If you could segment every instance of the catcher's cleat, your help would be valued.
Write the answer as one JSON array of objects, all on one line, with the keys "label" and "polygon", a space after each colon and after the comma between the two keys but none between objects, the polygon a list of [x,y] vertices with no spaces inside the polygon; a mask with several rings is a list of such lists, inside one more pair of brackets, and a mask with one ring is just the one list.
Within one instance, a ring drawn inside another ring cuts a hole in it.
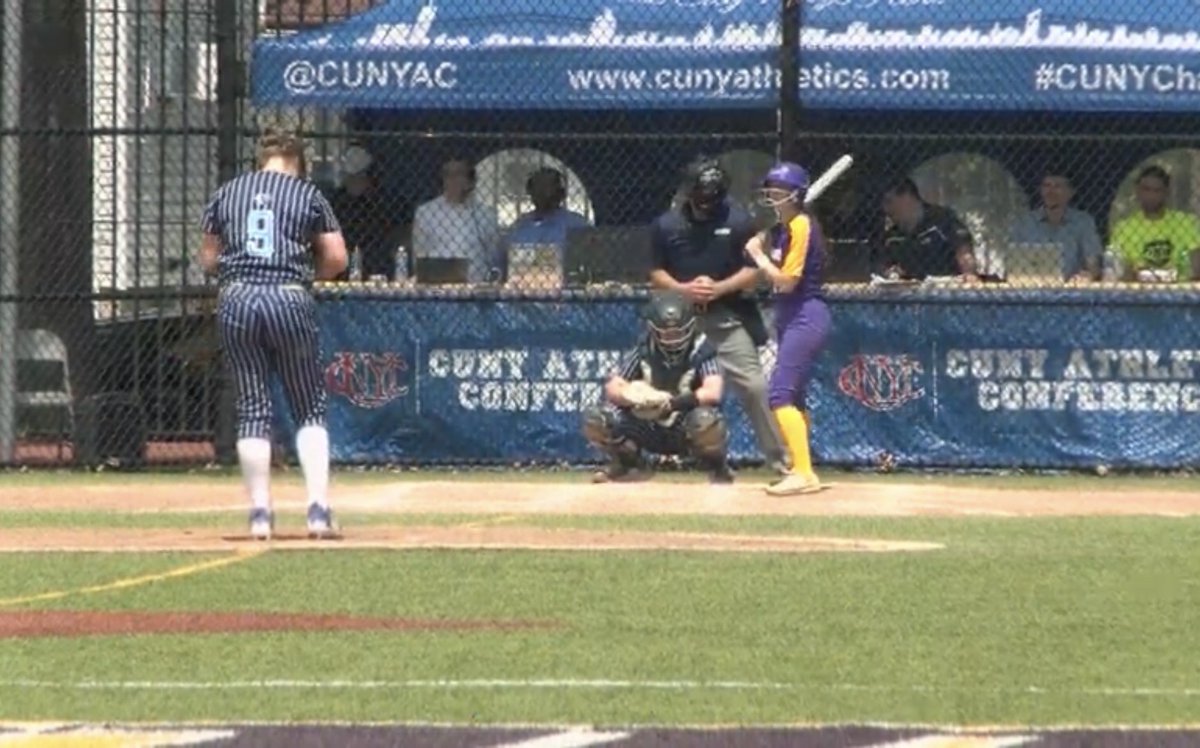
[{"label": "catcher's cleat", "polygon": [[821,489],[821,484],[816,475],[790,474],[786,477],[764,488],[767,494],[775,496],[785,496],[818,493]]},{"label": "catcher's cleat", "polygon": [[327,507],[322,507],[318,504],[314,503],[309,505],[307,513],[307,528],[310,539],[317,539],[328,538],[335,534],[332,511]]},{"label": "catcher's cleat", "polygon": [[784,460],[776,460],[771,462],[768,466],[769,471],[780,478],[785,478],[791,474],[790,469]]},{"label": "catcher's cleat", "polygon": [[592,483],[629,482],[643,480],[645,477],[641,460],[627,457],[613,459],[606,467],[596,472],[593,476]]},{"label": "catcher's cleat", "polygon": [[274,527],[274,514],[267,509],[259,508],[254,508],[250,513],[250,534],[253,539],[258,540],[268,540],[272,538]]},{"label": "catcher's cleat", "polygon": [[720,485],[726,485],[735,483],[735,474],[727,462],[723,461],[720,464],[710,467],[708,474],[710,483]]}]

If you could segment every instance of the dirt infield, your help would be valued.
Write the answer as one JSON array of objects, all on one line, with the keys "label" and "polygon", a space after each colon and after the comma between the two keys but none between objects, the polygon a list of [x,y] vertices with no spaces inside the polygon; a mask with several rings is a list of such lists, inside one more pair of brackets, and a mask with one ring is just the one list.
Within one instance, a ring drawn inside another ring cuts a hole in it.
[{"label": "dirt infield", "polygon": [[453,620],[361,617],[345,615],[319,615],[254,612],[184,612],[46,611],[0,611],[0,639],[14,638],[65,637],[115,635],[246,633],[251,632],[398,631],[500,631],[559,628],[559,624],[552,622],[484,620]]},{"label": "dirt infield", "polygon": [[[593,485],[576,478],[556,482],[512,482],[505,480],[415,481],[336,487],[330,500],[340,512],[394,515],[400,525],[405,515],[473,515],[494,519],[454,526],[368,526],[354,529],[338,542],[313,542],[302,539],[271,542],[270,549],[417,549],[664,550],[793,553],[816,552],[883,552],[935,550],[936,544],[885,542],[864,539],[602,531],[521,526],[520,518],[532,515],[897,516],[986,516],[1003,517],[1113,515],[1193,516],[1200,513],[1200,495],[1182,492],[1010,490],[939,485],[935,483],[849,483],[831,486],[820,494],[790,498],[768,497],[756,483],[727,486],[659,481],[628,485]],[[140,482],[133,486],[118,475],[98,475],[95,485],[0,489],[0,509],[24,509],[114,511],[153,513],[242,512],[246,506],[238,484],[181,478],[180,484]],[[68,518],[57,528],[13,528],[0,535],[0,551],[234,551],[250,547],[249,539],[208,529],[72,529]],[[286,483],[276,491],[276,508],[282,514],[303,512],[302,487]]]},{"label": "dirt infield", "polygon": [[[713,515],[898,516],[1053,516],[1132,515],[1188,516],[1200,514],[1200,494],[1181,491],[1143,490],[1100,491],[1018,490],[939,485],[934,482],[838,483],[818,495],[782,499],[766,496],[757,483],[717,486],[659,481],[628,485],[592,485],[570,475],[561,482],[518,482],[506,480],[419,481],[399,479],[392,485],[339,486],[335,478],[331,499],[336,508],[346,511],[410,514]],[[96,475],[95,485],[79,485],[0,488],[0,509],[22,509],[165,512],[241,511],[246,507],[240,487],[235,483],[212,483],[181,478],[180,485],[140,482],[133,486],[117,474]],[[292,483],[276,489],[276,507],[282,509],[302,508],[303,488]]]}]

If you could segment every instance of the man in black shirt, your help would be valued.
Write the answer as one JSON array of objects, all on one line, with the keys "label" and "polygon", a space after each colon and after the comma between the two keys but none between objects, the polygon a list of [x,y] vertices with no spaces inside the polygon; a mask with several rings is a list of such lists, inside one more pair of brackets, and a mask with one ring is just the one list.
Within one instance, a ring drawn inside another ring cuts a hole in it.
[{"label": "man in black shirt", "polygon": [[913,180],[906,177],[888,189],[884,194],[883,209],[888,220],[883,237],[883,245],[876,261],[877,271],[886,276],[921,281],[930,276],[938,277],[962,276],[967,280],[978,280],[971,233],[951,209],[925,202]]},{"label": "man in black shirt", "polygon": [[786,454],[779,429],[767,403],[765,378],[757,350],[769,340],[756,302],[744,293],[756,286],[759,271],[742,250],[756,232],[751,215],[728,198],[729,177],[716,160],[700,157],[689,165],[685,177],[686,200],[677,208],[660,215],[652,225],[653,261],[650,282],[656,288],[683,293],[697,308],[701,330],[716,351],[725,378],[738,396],[769,467],[781,475],[787,473]]},{"label": "man in black shirt", "polygon": [[[399,224],[393,217],[393,208],[385,203],[376,176],[366,172],[346,175],[343,186],[332,196],[332,206],[343,228],[348,251],[352,252],[357,248],[361,253],[361,263],[363,279],[381,275],[394,280],[403,280],[395,277],[395,265]],[[348,272],[344,272],[338,280],[350,280]]]}]

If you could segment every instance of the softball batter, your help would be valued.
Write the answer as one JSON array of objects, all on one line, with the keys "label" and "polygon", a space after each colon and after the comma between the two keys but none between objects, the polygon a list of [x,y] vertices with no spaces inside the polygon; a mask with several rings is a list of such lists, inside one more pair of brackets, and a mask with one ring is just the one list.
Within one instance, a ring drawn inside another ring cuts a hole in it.
[{"label": "softball batter", "polygon": [[768,400],[790,452],[792,465],[791,473],[765,490],[772,495],[812,494],[822,487],[813,468],[809,440],[811,424],[806,405],[807,390],[815,361],[826,345],[831,326],[830,312],[823,298],[821,273],[825,260],[825,245],[819,226],[804,210],[804,198],[810,182],[806,170],[795,163],[785,162],[772,167],[761,184],[762,203],[776,210],[777,222],[769,231],[755,236],[745,245],[747,253],[773,285],[775,318],[778,348],[776,362],[768,384]]}]

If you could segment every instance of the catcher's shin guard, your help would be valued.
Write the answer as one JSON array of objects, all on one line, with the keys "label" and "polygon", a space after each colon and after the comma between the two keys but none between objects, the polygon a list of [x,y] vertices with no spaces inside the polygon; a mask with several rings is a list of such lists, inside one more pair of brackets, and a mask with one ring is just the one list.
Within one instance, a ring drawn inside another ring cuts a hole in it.
[{"label": "catcher's shin guard", "polygon": [[616,424],[614,414],[607,409],[598,406],[586,409],[583,414],[581,432],[589,444],[607,453],[615,451],[618,440],[615,428]]},{"label": "catcher's shin guard", "polygon": [[605,453],[610,459],[609,465],[594,475],[594,482],[602,482],[628,480],[635,478],[641,464],[639,448],[634,442],[617,433],[617,419],[614,413],[604,407],[591,407],[584,412],[582,431],[585,438],[593,446]]},{"label": "catcher's shin guard", "polygon": [[684,419],[683,427],[689,448],[694,456],[700,461],[709,472],[713,482],[722,483],[729,483],[733,481],[733,475],[727,460],[728,432],[725,420],[720,412],[710,407],[698,407],[689,412]]},{"label": "catcher's shin guard", "polygon": [[688,445],[693,454],[698,458],[704,460],[724,459],[727,452],[728,432],[722,413],[711,407],[698,407],[686,414],[683,425]]}]

